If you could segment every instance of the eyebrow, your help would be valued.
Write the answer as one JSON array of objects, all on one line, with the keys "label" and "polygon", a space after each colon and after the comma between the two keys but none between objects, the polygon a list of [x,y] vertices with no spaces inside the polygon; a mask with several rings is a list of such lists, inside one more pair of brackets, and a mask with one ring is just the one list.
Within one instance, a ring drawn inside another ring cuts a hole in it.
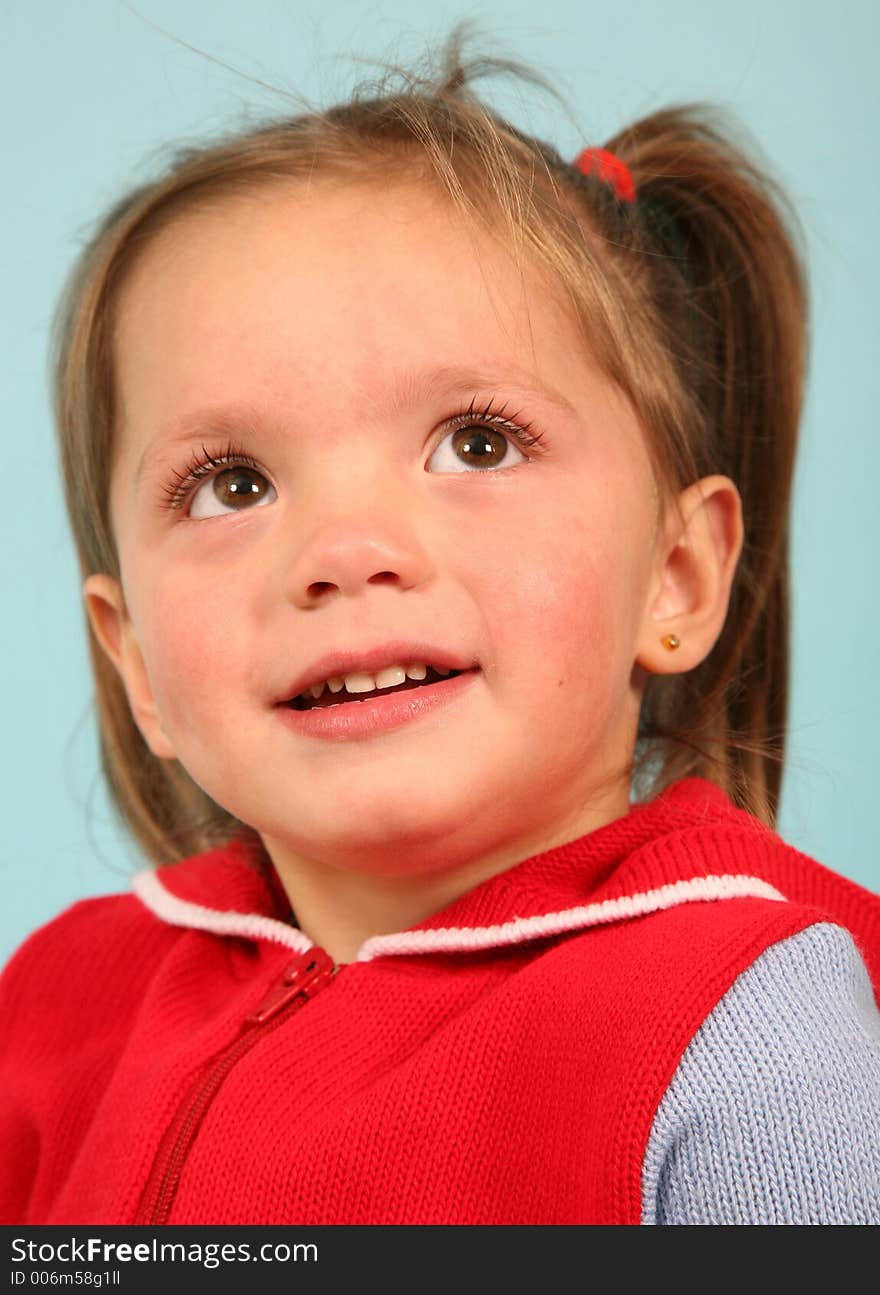
[{"label": "eyebrow", "polygon": [[[539,399],[569,416],[576,416],[577,410],[564,395],[529,372],[510,365],[498,370],[462,365],[443,365],[403,376],[394,389],[388,411],[397,414],[445,392],[451,396],[465,391],[507,387],[514,395]],[[241,434],[243,425],[259,423],[263,419],[254,405],[227,406],[207,406],[175,418],[156,439],[147,445],[135,470],[133,484],[138,487],[148,462],[162,451],[183,443],[191,443],[200,436],[235,436]]]}]

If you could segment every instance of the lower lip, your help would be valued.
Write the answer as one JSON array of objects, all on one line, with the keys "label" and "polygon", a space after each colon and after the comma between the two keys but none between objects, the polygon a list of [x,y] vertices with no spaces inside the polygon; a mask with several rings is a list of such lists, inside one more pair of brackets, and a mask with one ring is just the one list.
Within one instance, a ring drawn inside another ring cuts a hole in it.
[{"label": "lower lip", "polygon": [[301,735],[329,740],[351,740],[389,731],[436,712],[463,695],[473,686],[479,673],[477,668],[423,688],[383,696],[378,695],[329,707],[298,710],[282,705],[276,707],[283,723]]}]

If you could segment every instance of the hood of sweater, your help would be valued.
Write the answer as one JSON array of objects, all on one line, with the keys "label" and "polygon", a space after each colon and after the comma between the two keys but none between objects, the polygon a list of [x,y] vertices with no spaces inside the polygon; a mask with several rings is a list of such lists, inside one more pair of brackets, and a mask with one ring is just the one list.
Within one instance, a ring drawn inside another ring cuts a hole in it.
[{"label": "hood of sweater", "polygon": [[[720,788],[701,778],[687,778],[671,785],[651,802],[632,806],[626,815],[580,837],[530,857],[479,884],[431,916],[404,931],[371,937],[360,947],[355,961],[369,961],[379,956],[463,952],[527,942],[606,923],[626,921],[679,904],[751,897],[782,901],[787,897],[771,884],[761,863],[769,855],[790,850],[773,831],[734,805]],[[160,920],[176,926],[279,944],[301,953],[315,946],[308,936],[292,924],[289,902],[271,861],[255,832],[194,857],[136,874],[132,884],[138,898]]]}]

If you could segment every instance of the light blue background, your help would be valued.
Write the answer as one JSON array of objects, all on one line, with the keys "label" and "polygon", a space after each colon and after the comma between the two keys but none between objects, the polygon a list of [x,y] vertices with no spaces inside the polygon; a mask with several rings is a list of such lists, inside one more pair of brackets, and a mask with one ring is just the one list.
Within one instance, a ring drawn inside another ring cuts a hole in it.
[{"label": "light blue background", "polygon": [[202,138],[260,116],[285,112],[284,101],[245,78],[289,87],[327,105],[372,71],[347,55],[408,62],[461,17],[476,16],[485,38],[472,47],[526,59],[558,83],[584,133],[545,96],[484,80],[478,87],[498,109],[571,156],[586,142],[599,143],[636,116],[673,101],[708,99],[734,109],[796,201],[807,233],[814,304],[813,362],[795,497],[793,681],[790,748],[779,827],[790,842],[861,883],[880,888],[876,822],[877,613],[878,342],[878,12],[877,4],[683,0],[608,5],[590,0],[467,4],[386,0],[369,5],[341,0],[140,0],[139,9],[115,0],[31,0],[4,9],[2,264],[3,490],[2,527],[4,716],[1,959],[35,926],[78,897],[123,888],[140,856],[113,824],[97,770],[97,745],[79,584],[58,478],[46,378],[48,326],[61,283],[92,223],[124,190],[155,172],[167,144]]}]

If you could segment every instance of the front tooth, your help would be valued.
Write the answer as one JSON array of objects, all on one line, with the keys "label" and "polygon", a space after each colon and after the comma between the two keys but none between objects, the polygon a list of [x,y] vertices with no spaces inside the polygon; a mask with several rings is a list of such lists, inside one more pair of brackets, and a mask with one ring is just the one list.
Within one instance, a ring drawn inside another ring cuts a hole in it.
[{"label": "front tooth", "polygon": [[393,687],[404,682],[406,678],[406,671],[401,666],[393,666],[382,669],[375,677],[375,688],[380,689]]},{"label": "front tooth", "polygon": [[374,690],[376,686],[375,680],[373,675],[365,673],[353,673],[344,676],[344,682],[346,689],[349,693],[363,693]]},{"label": "front tooth", "polygon": [[422,663],[416,663],[406,667],[406,676],[414,680],[421,680],[425,678],[427,673],[426,665]]}]

